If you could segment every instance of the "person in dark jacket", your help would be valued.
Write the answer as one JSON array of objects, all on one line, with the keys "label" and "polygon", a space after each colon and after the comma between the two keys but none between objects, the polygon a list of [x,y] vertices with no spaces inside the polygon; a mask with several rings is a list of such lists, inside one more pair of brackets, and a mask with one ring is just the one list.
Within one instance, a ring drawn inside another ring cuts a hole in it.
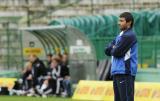
[{"label": "person in dark jacket", "polygon": [[32,71],[31,72],[32,76],[29,78],[32,78],[33,82],[33,93],[37,88],[38,90],[40,86],[43,82],[43,78],[46,74],[46,69],[44,64],[35,54],[31,54],[29,57],[30,62],[32,62]]},{"label": "person in dark jacket", "polygon": [[133,25],[134,21],[132,14],[128,12],[125,12],[121,14],[119,18],[119,24],[121,32],[120,33],[105,49],[105,54],[109,56],[112,56],[112,63],[111,70],[111,74],[113,77],[114,96],[115,101],[134,101],[134,84],[135,78],[137,71],[137,60],[138,62],[137,55],[138,53],[137,48],[138,48],[137,44],[137,40],[136,35],[132,30]]},{"label": "person in dark jacket", "polygon": [[[52,66],[48,69],[47,74],[43,83],[38,92],[41,92],[39,93],[43,96],[41,97],[47,97],[47,95],[51,93],[56,95],[59,96],[61,91],[61,85],[60,85],[62,80],[64,79],[61,77],[61,65],[59,65],[60,61],[59,58],[52,58],[51,65]],[[47,89],[49,90],[46,90]]]}]

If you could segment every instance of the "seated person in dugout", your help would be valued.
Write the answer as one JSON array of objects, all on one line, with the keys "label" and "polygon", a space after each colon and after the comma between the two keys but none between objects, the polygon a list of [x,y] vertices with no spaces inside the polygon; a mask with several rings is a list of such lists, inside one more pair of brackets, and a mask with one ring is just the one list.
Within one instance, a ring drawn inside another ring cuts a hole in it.
[{"label": "seated person in dugout", "polygon": [[46,69],[44,64],[35,54],[31,54],[29,57],[29,61],[32,63],[32,67],[30,79],[34,80],[33,81],[32,85],[32,89],[30,90],[30,94],[28,94],[28,96],[32,96],[36,94],[37,94],[37,89],[39,89],[41,84],[42,84],[43,80],[43,78],[46,74]]},{"label": "seated person in dugout", "polygon": [[65,96],[71,97],[72,95],[71,82],[70,78],[70,74],[68,60],[68,54],[66,53],[62,55],[62,60],[61,64],[62,62],[61,66],[62,70],[61,68],[61,75],[63,79],[62,83],[64,88],[64,92],[62,92],[62,95]]},{"label": "seated person in dugout", "polygon": [[15,95],[13,94],[20,95],[24,95],[28,93],[26,92],[30,92],[29,91],[32,87],[32,80],[31,76],[32,64],[31,62],[27,62],[25,67],[23,71],[22,72],[22,78],[21,78],[16,81],[15,82],[15,83],[12,89],[10,91],[9,89],[10,95]]},{"label": "seated person in dugout", "polygon": [[71,97],[72,94],[71,83],[69,70],[68,59],[68,54],[66,53],[62,54],[64,55],[60,54],[54,55],[53,58],[56,58],[60,60],[59,65],[61,66],[61,70],[60,74],[61,78],[61,85],[62,83],[61,88],[62,89],[61,92],[62,90],[61,95],[64,97]]},{"label": "seated person in dugout", "polygon": [[59,65],[60,61],[58,58],[52,58],[51,66],[49,70],[48,68],[47,75],[48,76],[46,76],[44,81],[40,89],[38,90],[40,94],[44,97],[45,97],[49,94],[54,94],[58,96],[59,96],[61,91],[60,92],[61,88],[61,82],[63,79],[60,74],[61,74],[61,66]]}]

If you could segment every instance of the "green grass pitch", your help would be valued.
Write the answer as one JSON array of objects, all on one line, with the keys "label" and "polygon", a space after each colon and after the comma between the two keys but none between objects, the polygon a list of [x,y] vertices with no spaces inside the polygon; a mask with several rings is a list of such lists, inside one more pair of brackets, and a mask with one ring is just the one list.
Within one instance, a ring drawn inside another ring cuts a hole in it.
[{"label": "green grass pitch", "polygon": [[76,100],[72,100],[71,98],[67,98],[53,97],[44,98],[40,97],[33,97],[19,96],[0,96],[0,101],[78,101]]}]

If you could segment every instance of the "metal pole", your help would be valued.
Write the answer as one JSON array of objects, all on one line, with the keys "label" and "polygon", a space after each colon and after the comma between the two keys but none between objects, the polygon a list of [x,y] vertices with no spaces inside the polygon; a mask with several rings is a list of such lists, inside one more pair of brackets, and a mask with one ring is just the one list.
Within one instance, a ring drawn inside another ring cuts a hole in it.
[{"label": "metal pole", "polygon": [[154,37],[155,39],[155,68],[157,68],[157,40],[156,39],[158,38]]},{"label": "metal pole", "polygon": [[21,30],[19,32],[20,38],[21,50],[21,61],[22,59],[21,63],[22,61],[21,65],[22,69],[24,66],[24,62],[23,49],[23,35],[21,34],[23,34]]},{"label": "metal pole", "polygon": [[135,2],[137,1],[133,0],[131,2],[131,10],[134,11],[135,11]]},{"label": "metal pole", "polygon": [[142,37],[144,36],[141,36],[140,41],[140,53],[141,65],[140,65],[142,69],[143,60],[142,57],[143,59],[142,55],[143,57],[142,48],[142,44],[143,46],[142,41],[143,40]]},{"label": "metal pole", "polygon": [[91,5],[91,13],[93,16],[94,12],[94,4],[93,0],[90,1]]},{"label": "metal pole", "polygon": [[30,16],[29,3],[29,2],[30,1],[26,0],[27,8],[26,6],[27,12],[27,24],[28,28],[30,25],[31,27]]},{"label": "metal pole", "polygon": [[6,28],[7,40],[7,67],[9,70],[10,66],[10,40],[9,27],[9,22],[4,23],[6,24]]}]

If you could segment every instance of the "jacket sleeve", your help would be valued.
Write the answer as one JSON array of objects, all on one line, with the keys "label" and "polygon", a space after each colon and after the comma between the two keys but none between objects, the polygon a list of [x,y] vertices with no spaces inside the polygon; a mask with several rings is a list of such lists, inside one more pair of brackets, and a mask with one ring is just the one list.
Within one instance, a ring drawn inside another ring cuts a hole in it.
[{"label": "jacket sleeve", "polygon": [[42,61],[38,61],[38,62],[34,64],[34,69],[33,67],[34,73],[35,74],[33,74],[35,78],[39,78],[38,77],[46,75],[46,69]]},{"label": "jacket sleeve", "polygon": [[110,45],[106,45],[105,49],[105,53],[107,56],[111,56],[111,51],[113,47],[115,44],[115,39],[110,43],[108,44]]},{"label": "jacket sleeve", "polygon": [[122,35],[121,40],[114,46],[116,47],[111,50],[111,55],[118,58],[118,57],[122,57],[125,56],[126,52],[137,42],[136,36],[134,35]]},{"label": "jacket sleeve", "polygon": [[40,74],[44,76],[45,75],[47,75],[47,70],[43,62],[41,60],[40,62]]}]

